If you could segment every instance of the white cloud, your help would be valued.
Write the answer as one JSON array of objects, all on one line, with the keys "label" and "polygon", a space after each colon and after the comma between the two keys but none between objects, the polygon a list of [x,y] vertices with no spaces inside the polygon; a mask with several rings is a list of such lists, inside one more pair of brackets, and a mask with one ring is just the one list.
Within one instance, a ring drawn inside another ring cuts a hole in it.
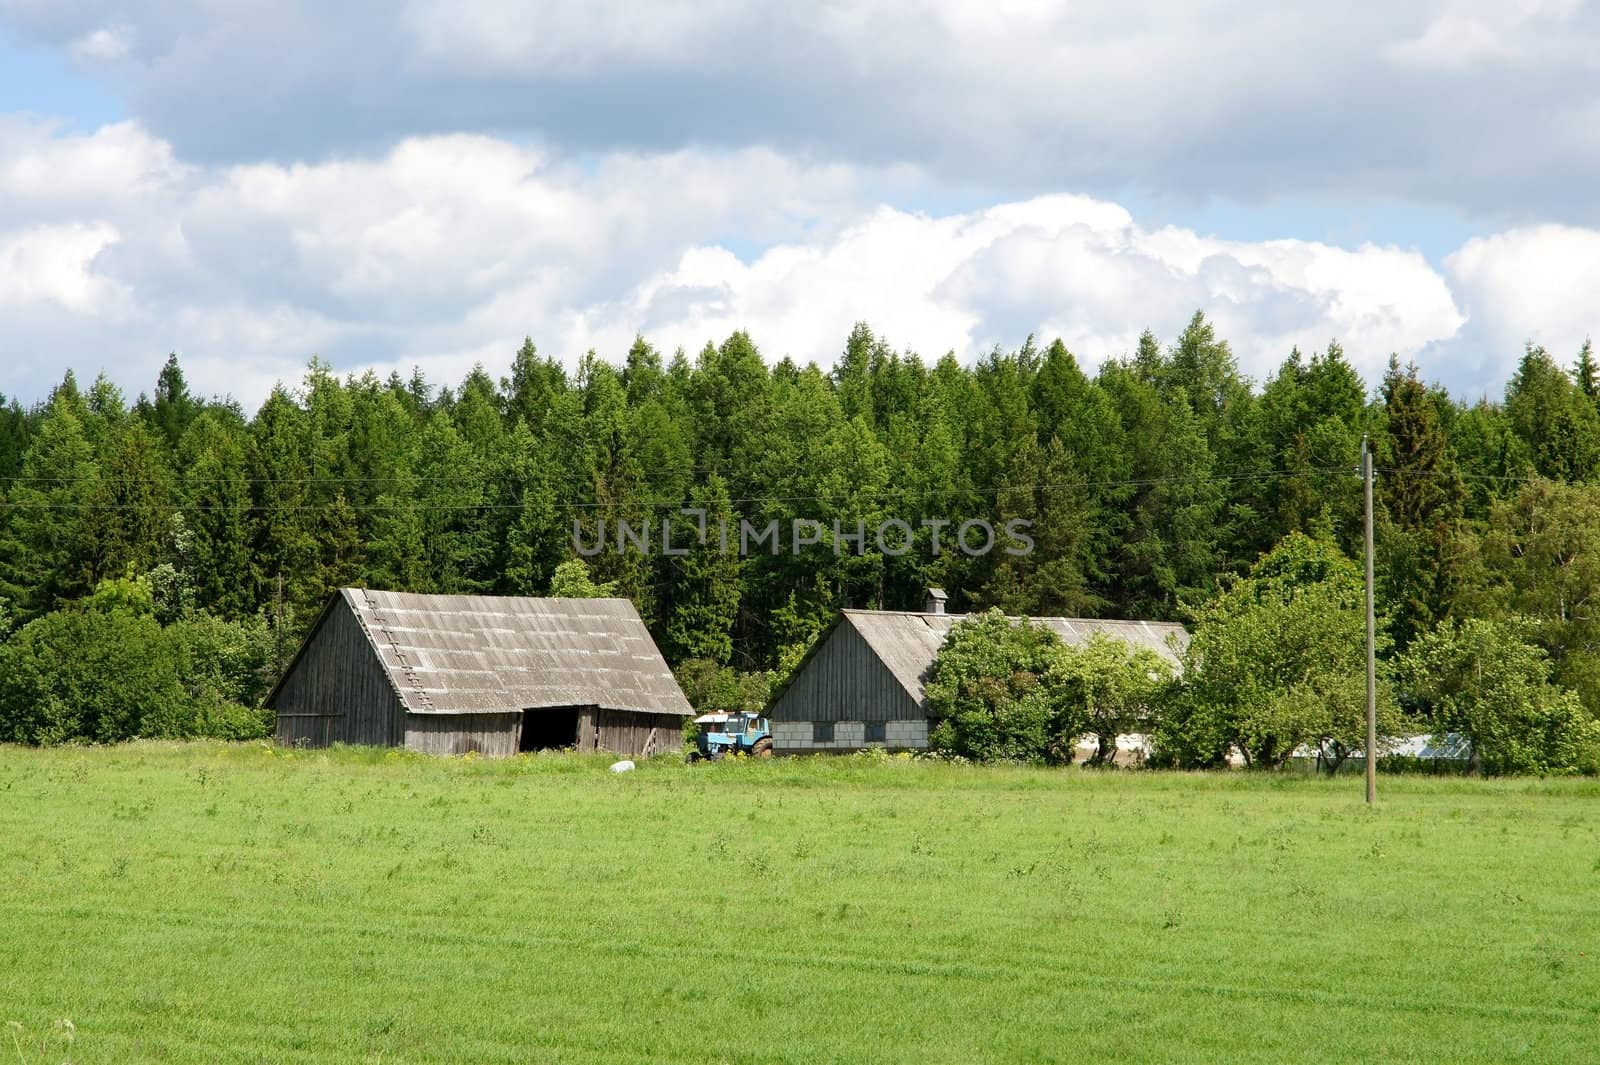
[{"label": "white cloud", "polygon": [[1600,337],[1600,230],[1548,225],[1513,230],[1469,241],[1445,260],[1446,269],[1472,320],[1472,335],[1478,350],[1497,352],[1502,362],[1514,358],[1528,342],[1545,345],[1563,364],[1573,357],[1586,337]]},{"label": "white cloud", "polygon": [[107,314],[127,293],[126,287],[94,270],[94,260],[119,237],[116,230],[106,223],[39,225],[8,234],[0,231],[0,308],[20,308],[32,304],[48,304],[81,317],[97,317]]},{"label": "white cloud", "polygon": [[130,121],[108,125],[89,133],[65,133],[58,124],[0,114],[0,225],[55,218],[78,218],[176,194],[193,170],[176,162],[171,146]]},{"label": "white cloud", "polygon": [[1390,350],[1409,355],[1454,334],[1463,321],[1442,278],[1417,253],[1367,245],[1353,251],[1304,241],[1228,242],[1172,228],[1145,231],[1118,206],[1074,196],[1052,196],[938,219],[884,209],[830,241],[775,247],[748,265],[718,248],[693,248],[674,270],[646,281],[619,305],[589,310],[572,331],[576,340],[613,350],[642,323],[647,335],[689,347],[745,327],[774,353],[828,362],[854,322],[865,318],[899,344],[933,358],[951,349],[966,357],[995,345],[1012,346],[1030,332],[1061,338],[1090,364],[1131,351],[1147,326],[1173,333],[1199,307],[1231,338],[1246,370],[1261,377],[1277,366],[1292,345],[1318,349],[1337,336],[1371,377],[1380,372]]},{"label": "white cloud", "polygon": [[[675,263],[684,248],[702,240],[737,237],[765,244],[825,228],[834,216],[853,217],[877,194],[917,179],[904,170],[873,171],[792,161],[767,150],[613,155],[581,162],[556,159],[543,151],[476,135],[409,139],[383,155],[315,164],[200,167],[175,162],[169,145],[126,123],[83,136],[17,120],[0,126],[0,302],[20,310],[9,319],[0,383],[7,393],[37,393],[57,378],[63,361],[90,373],[109,361],[131,391],[147,385],[166,350],[214,362],[218,376],[192,375],[203,391],[254,388],[276,376],[295,379],[309,354],[320,353],[343,365],[440,360],[454,371],[466,353],[509,352],[525,332],[540,333],[569,309],[604,299]],[[119,326],[98,335],[85,320],[114,310]]]},{"label": "white cloud", "polygon": [[103,27],[94,30],[76,39],[69,46],[69,50],[76,59],[86,62],[112,62],[124,58],[130,50],[127,31],[122,28]]},{"label": "white cloud", "polygon": [[1600,231],[1565,226],[1524,227],[1467,243],[1438,270],[1417,252],[1373,243],[1351,248],[1301,240],[1233,241],[1176,227],[1148,228],[1115,202],[1066,194],[1012,200],[972,211],[926,214],[886,206],[919,189],[916,172],[812,164],[765,149],[612,154],[581,160],[480,135],[412,138],[381,154],[291,165],[204,166],[187,162],[134,122],[82,135],[15,123],[0,127],[0,301],[6,320],[0,391],[38,397],[68,364],[87,376],[104,367],[131,393],[150,388],[165,352],[178,350],[197,389],[258,401],[274,379],[296,380],[313,352],[343,369],[424,367],[440,383],[456,379],[478,359],[500,373],[524,334],[569,362],[588,347],[617,358],[638,331],[670,351],[748,329],[770,357],[831,362],[857,319],[927,358],[1017,345],[1027,333],[1063,337],[1087,364],[1129,351],[1145,327],[1169,339],[1198,307],[1214,319],[1252,375],[1270,373],[1292,345],[1317,349],[1336,337],[1372,380],[1391,352],[1419,356],[1428,374],[1459,386],[1500,388],[1528,336],[1564,351],[1593,328],[1600,282]]}]

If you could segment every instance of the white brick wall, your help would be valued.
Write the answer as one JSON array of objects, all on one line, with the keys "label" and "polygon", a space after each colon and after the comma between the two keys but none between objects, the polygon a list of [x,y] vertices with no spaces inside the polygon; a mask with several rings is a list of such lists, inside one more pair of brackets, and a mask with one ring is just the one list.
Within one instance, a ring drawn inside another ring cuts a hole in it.
[{"label": "white brick wall", "polygon": [[[865,746],[865,723],[858,721],[843,721],[835,723],[833,741],[820,743],[813,741],[814,729],[811,721],[774,721],[772,725],[774,746],[778,752],[845,751],[856,750]],[[926,719],[893,720],[886,723],[884,745],[891,749],[926,749],[928,744],[928,727]]]}]

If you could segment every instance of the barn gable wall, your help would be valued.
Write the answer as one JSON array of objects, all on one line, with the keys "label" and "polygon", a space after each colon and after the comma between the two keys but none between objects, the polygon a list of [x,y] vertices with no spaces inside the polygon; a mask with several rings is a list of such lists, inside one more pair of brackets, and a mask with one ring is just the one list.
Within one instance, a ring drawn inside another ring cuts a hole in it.
[{"label": "barn gable wall", "polygon": [[335,742],[389,747],[400,742],[402,705],[363,628],[341,595],[335,600],[277,688],[272,704],[277,714],[276,740],[285,745],[326,746]]},{"label": "barn gable wall", "polygon": [[772,721],[898,721],[925,718],[925,713],[848,620],[837,625],[805,663],[769,711]]}]

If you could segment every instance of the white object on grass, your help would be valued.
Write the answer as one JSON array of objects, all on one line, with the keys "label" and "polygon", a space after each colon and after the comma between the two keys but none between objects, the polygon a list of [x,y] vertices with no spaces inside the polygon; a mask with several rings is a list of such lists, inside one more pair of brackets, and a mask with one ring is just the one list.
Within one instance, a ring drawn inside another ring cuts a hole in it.
[{"label": "white object on grass", "polygon": [[610,767],[611,772],[616,773],[625,773],[633,770],[637,767],[634,762],[630,760],[623,760],[612,764]]}]

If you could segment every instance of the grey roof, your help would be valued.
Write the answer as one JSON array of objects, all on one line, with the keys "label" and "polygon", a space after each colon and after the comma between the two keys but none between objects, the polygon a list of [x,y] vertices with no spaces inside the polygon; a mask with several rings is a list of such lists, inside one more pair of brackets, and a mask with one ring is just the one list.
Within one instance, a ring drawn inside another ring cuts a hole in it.
[{"label": "grey roof", "polygon": [[348,588],[337,593],[358,617],[408,712],[454,714],[590,705],[612,709],[689,716],[693,711],[631,602],[620,598],[593,599],[428,595]]},{"label": "grey roof", "polygon": [[[939,650],[950,630],[967,615],[865,610],[844,610],[838,623],[852,626],[919,705],[925,705],[924,686]],[[1096,630],[1121,639],[1132,646],[1152,649],[1176,667],[1181,666],[1181,655],[1190,638],[1183,626],[1175,623],[1047,617],[1027,619],[1050,628],[1068,645],[1084,642]]]},{"label": "grey roof", "polygon": [[1436,734],[1424,734],[1402,738],[1383,753],[1406,755],[1428,760],[1465,761],[1471,757],[1471,745],[1467,737],[1458,731]]}]

